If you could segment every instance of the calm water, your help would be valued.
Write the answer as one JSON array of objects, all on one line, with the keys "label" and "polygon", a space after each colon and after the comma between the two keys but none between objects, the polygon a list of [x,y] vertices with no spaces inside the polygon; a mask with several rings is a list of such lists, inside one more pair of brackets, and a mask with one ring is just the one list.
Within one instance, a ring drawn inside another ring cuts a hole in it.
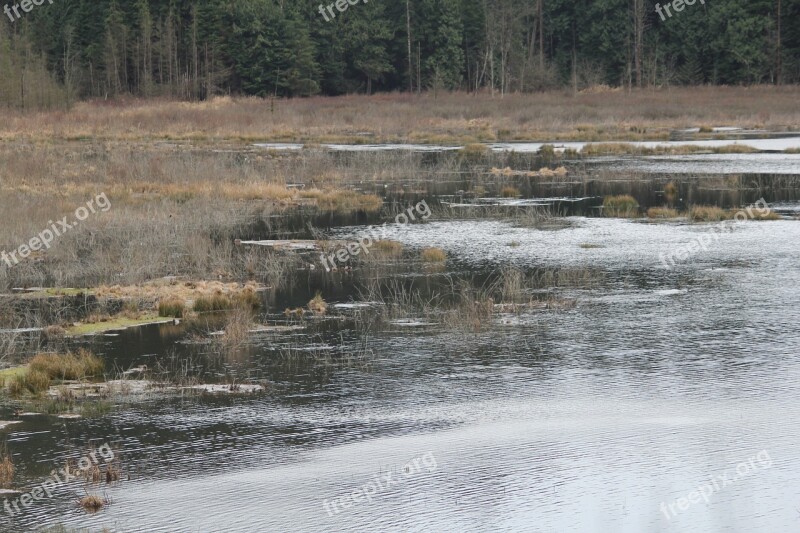
[{"label": "calm water", "polygon": [[[306,329],[254,335],[244,347],[226,355],[209,355],[209,345],[190,341],[191,332],[220,329],[219,320],[188,326],[160,325],[79,341],[104,356],[113,368],[184,366],[208,379],[267,380],[267,392],[226,398],[154,393],[96,416],[73,421],[35,415],[0,430],[17,466],[16,484],[28,491],[89,446],[112,441],[122,465],[123,481],[90,489],[113,500],[102,512],[88,516],[75,502],[86,493],[82,483],[67,484],[12,518],[0,509],[0,531],[28,531],[50,526],[126,532],[385,531],[678,532],[791,531],[800,529],[800,328],[800,220],[741,223],[669,270],[661,258],[711,234],[712,225],[570,217],[564,229],[536,230],[501,220],[431,220],[425,224],[387,227],[387,236],[414,252],[425,247],[440,247],[448,256],[447,268],[440,272],[416,262],[331,274],[318,269],[297,272],[287,288],[267,294],[264,321],[284,323],[283,309],[305,305],[320,287],[332,310],[325,319],[306,322]],[[402,184],[369,183],[402,207],[426,197],[431,204],[476,202],[471,187],[486,185],[485,203],[512,211],[541,202],[571,214],[595,214],[604,194],[634,194],[643,206],[664,204],[663,185],[675,180],[679,202],[736,206],[763,197],[780,203],[780,213],[797,215],[797,156],[784,153],[568,160],[569,178],[549,180],[523,178],[488,180],[480,168],[432,180],[427,176],[407,176]],[[375,277],[431,296],[464,282],[480,288],[499,270],[511,267],[533,274],[546,270],[584,272],[593,282],[551,289],[550,296],[578,302],[573,308],[498,313],[477,332],[466,333],[431,324],[430,317],[408,316],[406,321],[368,327],[375,308],[350,305]],[[337,215],[311,220],[301,213],[287,223],[287,237],[301,237],[309,220],[338,238],[361,237],[364,223],[381,224],[381,219]],[[520,188],[522,200],[495,198],[506,183]],[[498,152],[508,148],[524,155],[532,145],[493,146]],[[0,419],[11,420],[14,404],[0,404]],[[262,224],[242,238],[268,238]]]},{"label": "calm water", "polygon": [[[3,531],[24,531],[47,525],[128,531],[785,531],[800,528],[800,362],[797,357],[800,284],[799,223],[791,221],[740,224],[708,250],[670,271],[661,268],[657,256],[709,229],[702,225],[657,225],[621,220],[574,218],[569,229],[546,231],[517,228],[499,221],[441,222],[392,229],[391,237],[411,247],[438,246],[448,252],[450,270],[481,272],[504,266],[562,268],[588,266],[604,274],[595,288],[560,290],[561,295],[579,300],[575,309],[498,315],[480,334],[451,333],[438,327],[390,327],[363,338],[348,321],[324,323],[310,332],[255,337],[250,346],[226,361],[205,362],[210,373],[246,372],[272,381],[267,394],[232,398],[153,397],[100,417],[56,423],[49,417],[35,417],[4,430],[27,485],[37,485],[65,452],[65,442],[114,439],[129,478],[104,490],[114,503],[94,516],[77,509],[74,501],[83,494],[82,484],[61,488],[53,499],[35,502],[24,515],[3,523]],[[95,348],[126,367],[166,355],[182,332],[164,326],[97,340]],[[280,348],[291,345],[308,348],[308,353],[357,354],[365,341],[371,355],[344,365],[325,358],[280,358]],[[385,478],[388,472],[393,484],[375,489],[370,498],[333,511],[329,502]],[[729,481],[704,500],[679,510],[675,501],[714,479],[727,476]],[[768,459],[738,478],[735,467],[760,454]],[[661,507],[662,501],[678,511],[668,519]],[[344,228],[340,233],[357,235],[359,228]]]}]

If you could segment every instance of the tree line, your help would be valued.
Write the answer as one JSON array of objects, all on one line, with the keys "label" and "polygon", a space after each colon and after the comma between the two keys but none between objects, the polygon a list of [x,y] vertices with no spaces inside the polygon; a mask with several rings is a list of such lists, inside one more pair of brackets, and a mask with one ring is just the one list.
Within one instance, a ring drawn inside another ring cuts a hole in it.
[{"label": "tree line", "polygon": [[796,83],[800,78],[800,0],[709,0],[689,6],[663,21],[652,0],[379,0],[359,1],[328,22],[319,10],[332,0],[62,0],[44,5],[15,22],[0,22],[0,98],[10,106],[56,106],[75,99],[125,94],[201,99],[218,94],[273,96],[334,95],[383,91],[479,90],[502,93],[571,87],[577,90],[596,85],[633,87],[706,84]]}]

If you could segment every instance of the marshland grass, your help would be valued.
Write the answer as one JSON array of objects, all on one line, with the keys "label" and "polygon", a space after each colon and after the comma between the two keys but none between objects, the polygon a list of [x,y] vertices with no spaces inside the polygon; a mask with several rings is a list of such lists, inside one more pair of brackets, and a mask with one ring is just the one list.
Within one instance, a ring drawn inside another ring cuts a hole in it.
[{"label": "marshland grass", "polygon": [[221,291],[217,291],[213,294],[201,296],[194,301],[193,310],[198,313],[209,312],[224,311],[239,308],[255,309],[259,307],[261,302],[256,291],[251,287],[246,287],[238,293],[226,294]]},{"label": "marshland grass", "polygon": [[403,245],[397,241],[387,240],[381,240],[376,242],[375,242],[371,251],[373,253],[377,252],[377,253],[389,256],[398,256],[402,254],[403,250]]},{"label": "marshland grass", "polygon": [[327,313],[328,305],[323,298],[321,292],[317,292],[315,296],[308,302],[307,306],[310,311],[316,316],[322,316]]},{"label": "marshland grass", "polygon": [[82,380],[102,378],[105,367],[104,361],[90,352],[82,349],[75,353],[69,352],[61,354],[45,353],[35,355],[27,365],[4,371],[0,380],[12,397],[18,397],[28,394],[38,396],[47,391],[54,381]]},{"label": "marshland grass", "polygon": [[421,260],[426,263],[441,263],[447,261],[447,256],[445,252],[439,248],[431,247],[430,248],[426,248],[421,251],[420,256]]},{"label": "marshland grass", "polygon": [[697,222],[709,222],[729,220],[734,216],[730,211],[714,206],[700,206],[696,205],[690,207],[689,214],[690,220]]},{"label": "marshland grass", "polygon": [[101,377],[104,371],[105,365],[104,361],[100,358],[88,351],[81,349],[77,353],[55,354],[37,354],[29,363],[29,373],[40,371],[50,379],[61,380],[77,380]]},{"label": "marshland grass", "polygon": [[2,461],[0,461],[0,488],[10,489],[12,487],[15,470],[16,470],[11,456],[5,446],[2,453]]},{"label": "marshland grass", "polygon": [[87,494],[87,495],[81,498],[78,503],[82,508],[88,512],[93,513],[98,511],[110,503],[108,499],[95,495],[91,495]]},{"label": "marshland grass", "polygon": [[[275,101],[273,107],[264,99],[219,97],[207,101],[192,103],[159,99],[143,100],[120,98],[113,102],[81,102],[70,110],[35,113],[8,110],[0,127],[0,138],[13,141],[41,139],[58,140],[82,139],[167,140],[249,142],[264,141],[361,142],[413,142],[466,143],[520,140],[667,140],[668,130],[713,124],[731,124],[746,128],[775,129],[800,125],[800,111],[796,106],[800,92],[796,85],[745,87],[696,87],[623,91],[584,92],[574,95],[559,90],[532,94],[510,94],[498,99],[488,94],[447,93],[354,95],[333,98],[319,97]],[[369,132],[368,138],[356,133]]]},{"label": "marshland grass", "polygon": [[753,211],[753,215],[752,215],[751,219],[757,221],[774,221],[783,219],[779,214],[773,211],[770,211],[766,213],[761,213]]},{"label": "marshland grass", "polygon": [[639,205],[635,198],[629,195],[617,195],[613,196],[608,196],[604,198],[603,207],[603,212],[604,216],[611,217],[634,218],[639,216]]},{"label": "marshland grass", "polygon": [[158,305],[158,315],[162,317],[184,318],[186,311],[186,302],[181,299],[173,297],[165,300],[161,300]]},{"label": "marshland grass", "polygon": [[671,219],[679,217],[679,212],[675,209],[664,207],[653,207],[648,209],[647,214],[648,218],[653,219]]}]

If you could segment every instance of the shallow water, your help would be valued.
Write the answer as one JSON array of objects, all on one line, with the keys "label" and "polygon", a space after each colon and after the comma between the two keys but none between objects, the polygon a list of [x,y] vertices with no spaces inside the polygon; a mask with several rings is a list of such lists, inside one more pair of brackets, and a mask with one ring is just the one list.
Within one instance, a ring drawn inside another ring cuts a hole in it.
[{"label": "shallow water", "polygon": [[[229,359],[202,362],[208,374],[242,373],[271,380],[268,394],[215,398],[156,396],[101,417],[55,422],[47,417],[28,418],[5,430],[26,485],[38,484],[63,455],[65,438],[77,443],[114,439],[130,478],[104,490],[114,502],[95,516],[77,510],[74,500],[83,493],[79,485],[61,489],[53,499],[35,502],[23,515],[0,526],[9,532],[56,524],[119,531],[711,531],[790,531],[800,525],[800,363],[797,359],[800,284],[799,223],[794,220],[738,223],[699,253],[668,271],[658,257],[709,233],[712,226],[574,217],[566,229],[541,231],[495,220],[444,222],[389,227],[389,236],[410,248],[441,247],[449,256],[447,272],[427,275],[421,265],[410,265],[406,272],[431,285],[462,272],[483,273],[513,264],[521,268],[590,268],[603,274],[597,286],[555,289],[559,295],[579,301],[575,309],[500,314],[478,334],[453,333],[437,326],[391,327],[362,335],[346,320],[328,319],[309,331],[255,336],[251,345]],[[94,340],[94,347],[124,368],[166,356],[184,333],[174,326],[157,326]],[[331,500],[386,477],[395,482],[377,489],[372,498],[332,512]],[[724,475],[735,480],[682,512],[674,501]],[[365,342],[370,355],[342,365],[322,353],[359,354]],[[282,346],[306,347],[313,358],[281,358]],[[736,466],[761,453],[769,463],[754,459],[745,476],[736,478]],[[338,236],[358,236],[363,228],[351,227],[334,232]],[[337,290],[343,304],[352,292],[346,283]],[[178,344],[179,354],[193,353],[198,347]],[[345,306],[334,314],[370,312]],[[666,518],[661,502],[679,512]]]},{"label": "shallow water", "polygon": [[[781,151],[800,148],[800,136],[790,136],[779,138],[757,138],[718,140],[645,141],[633,141],[623,143],[643,148],[671,147],[684,146],[697,146],[711,148],[716,148],[738,144],[745,145],[760,151]],[[322,147],[333,151],[344,152],[374,152],[397,151],[426,152],[442,152],[460,150],[463,146],[453,146],[422,144],[328,144],[322,143]],[[602,145],[610,142],[591,142],[553,141],[551,142],[534,142],[486,143],[488,148],[496,152],[508,152],[531,153],[537,152],[545,145],[553,145],[557,152],[569,149],[579,151],[588,145]],[[302,150],[305,145],[298,143],[258,143],[253,146],[266,149],[281,151],[293,151]]]},{"label": "shallow water", "polygon": [[654,174],[669,174],[688,175],[697,174],[710,175],[751,174],[784,175],[797,175],[800,171],[800,154],[760,154],[714,154],[671,156],[652,156],[632,158],[607,157],[590,159],[586,163],[619,171],[633,171]]}]

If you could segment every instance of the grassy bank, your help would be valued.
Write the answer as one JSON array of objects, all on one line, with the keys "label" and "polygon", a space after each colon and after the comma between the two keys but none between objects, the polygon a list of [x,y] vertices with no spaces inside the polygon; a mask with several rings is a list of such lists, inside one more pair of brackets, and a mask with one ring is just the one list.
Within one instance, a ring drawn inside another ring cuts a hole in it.
[{"label": "grassy bank", "polygon": [[800,110],[796,105],[800,92],[798,87],[757,86],[753,87],[700,87],[653,90],[590,92],[574,95],[564,91],[507,95],[503,98],[459,93],[433,95],[383,94],[371,96],[319,97],[302,99],[270,101],[256,98],[216,98],[208,102],[190,103],[161,100],[122,100],[79,103],[72,110],[35,113],[7,112],[0,130],[0,138],[8,141],[31,140],[80,140],[93,139],[222,141],[399,142],[467,142],[529,140],[664,140],[670,129],[693,127],[707,130],[714,126],[780,129],[800,127]]}]

